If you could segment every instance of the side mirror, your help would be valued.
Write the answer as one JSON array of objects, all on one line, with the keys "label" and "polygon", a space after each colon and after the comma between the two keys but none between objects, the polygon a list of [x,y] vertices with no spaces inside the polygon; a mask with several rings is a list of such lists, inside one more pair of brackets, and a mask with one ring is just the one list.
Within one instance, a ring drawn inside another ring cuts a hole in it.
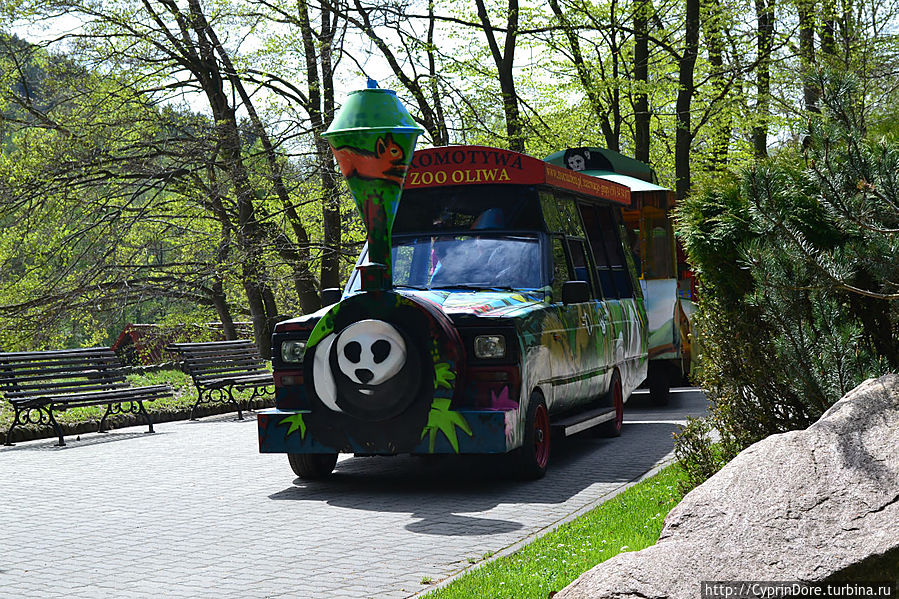
[{"label": "side mirror", "polygon": [[590,292],[589,285],[586,281],[574,280],[563,282],[562,289],[562,300],[563,304],[583,303],[590,301]]},{"label": "side mirror", "polygon": [[334,304],[340,301],[342,294],[341,289],[337,288],[327,288],[322,290],[321,294],[321,298],[322,306],[326,306]]}]

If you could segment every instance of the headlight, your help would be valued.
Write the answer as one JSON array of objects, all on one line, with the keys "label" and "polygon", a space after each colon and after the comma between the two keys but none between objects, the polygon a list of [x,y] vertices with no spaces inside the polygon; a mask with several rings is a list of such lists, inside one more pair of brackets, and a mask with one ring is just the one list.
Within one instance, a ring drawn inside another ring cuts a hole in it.
[{"label": "headlight", "polygon": [[477,359],[500,359],[506,357],[506,344],[504,335],[480,335],[475,337],[474,342],[474,353]]},{"label": "headlight", "polygon": [[301,363],[305,352],[306,345],[306,341],[292,340],[281,343],[281,357],[283,362],[288,363]]}]

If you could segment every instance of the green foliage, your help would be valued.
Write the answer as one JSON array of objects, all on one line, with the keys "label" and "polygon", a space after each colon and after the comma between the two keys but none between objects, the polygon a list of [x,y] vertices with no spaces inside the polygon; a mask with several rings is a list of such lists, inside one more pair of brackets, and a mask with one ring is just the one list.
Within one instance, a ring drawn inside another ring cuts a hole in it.
[{"label": "green foliage", "polygon": [[[223,45],[211,49],[176,2],[21,0],[0,5],[5,22],[57,25],[60,13],[81,23],[78,30],[39,47],[0,35],[0,344],[3,348],[68,347],[111,339],[128,322],[203,322],[219,319],[213,299],[224,299],[235,320],[263,321],[313,308],[324,256],[341,255],[340,275],[348,276],[364,235],[348,194],[340,196],[340,244],[335,239],[333,213],[325,232],[323,210],[334,202],[327,175],[331,157],[317,154],[316,133],[328,125],[331,105],[368,73],[398,91],[419,119],[447,133],[450,143],[509,145],[498,71],[475,5],[451,1],[398,7],[357,2],[338,15],[326,4],[212,2],[198,7]],[[528,153],[540,157],[567,146],[610,144],[631,155],[635,149],[636,101],[646,95],[650,122],[649,156],[662,184],[674,187],[680,64],[685,48],[686,2],[670,0],[647,3],[635,0],[541,3],[520,5],[514,40],[504,45],[510,2],[485,2],[513,80]],[[800,101],[805,80],[817,91],[822,83],[799,76],[794,6],[777,6],[771,57],[760,57],[755,2],[700,2],[701,48],[693,71],[688,149],[693,182],[707,191],[754,159],[753,128],[763,126],[775,146],[797,137],[807,118]],[[896,137],[897,6],[877,0],[863,0],[839,16],[833,53],[816,41],[818,61],[858,75],[862,92],[854,110],[863,110],[870,134],[890,140]],[[846,273],[878,269],[875,252],[890,253],[892,245],[868,236],[872,252],[845,256],[847,267],[832,273],[841,284],[854,285]],[[736,256],[719,273],[722,291],[739,294],[752,278]],[[646,17],[648,40],[646,81],[636,79],[636,14]],[[737,188],[707,207],[726,219],[741,215],[727,203],[745,200]],[[845,248],[842,240],[820,241],[815,235],[845,234],[831,224],[818,232],[799,229],[820,247]],[[761,226],[758,220],[712,227],[720,251],[729,253],[727,226]],[[801,151],[780,148],[779,164],[802,163]],[[392,80],[374,66],[392,49]],[[770,92],[760,92],[760,65],[770,65]],[[237,129],[237,138],[223,134],[226,120]],[[196,57],[218,56],[200,66]],[[853,271],[853,261],[873,264]],[[784,209],[802,207],[789,199]],[[269,136],[273,155],[261,140]],[[779,173],[785,181],[800,174]]]},{"label": "green foliage", "polygon": [[[896,251],[899,213],[896,158],[899,148],[895,143],[867,138],[854,109],[858,96],[850,78],[835,76],[827,84],[822,117],[812,119],[804,149],[787,149],[770,160],[744,170],[740,179],[723,180],[682,203],[678,213],[678,232],[701,281],[701,297],[693,328],[703,347],[699,380],[714,404],[708,422],[693,421],[678,437],[677,450],[694,485],[704,479],[739,451],[770,434],[808,427],[833,403],[866,378],[899,368],[899,255]],[[712,428],[720,437],[712,441]]]},{"label": "green foliage", "polygon": [[[560,590],[580,575],[597,564],[625,551],[638,551],[657,542],[665,517],[683,496],[681,490],[684,474],[680,467],[675,465],[632,487],[577,519],[563,525],[513,554],[498,559],[465,574],[448,585],[427,595],[433,599],[484,598],[546,599],[550,592]],[[491,551],[482,558],[491,557]]]}]

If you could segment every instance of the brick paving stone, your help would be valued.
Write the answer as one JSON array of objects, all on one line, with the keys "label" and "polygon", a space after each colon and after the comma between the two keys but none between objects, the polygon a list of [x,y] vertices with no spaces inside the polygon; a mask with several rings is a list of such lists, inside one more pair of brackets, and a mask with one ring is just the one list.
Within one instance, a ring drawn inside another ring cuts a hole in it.
[{"label": "brick paving stone", "polygon": [[644,392],[627,404],[623,437],[611,440],[582,435],[555,445],[549,473],[540,481],[525,483],[506,475],[503,460],[466,456],[445,459],[341,457],[334,476],[325,482],[303,482],[292,475],[285,456],[258,454],[255,420],[237,421],[232,415],[156,425],[158,433],[150,436],[127,429],[69,439],[67,448],[53,448],[53,440],[34,441],[0,449],[0,486],[5,492],[0,515],[8,525],[1,528],[0,599],[71,597],[100,598],[184,597],[189,598],[401,598],[427,591],[432,586],[419,584],[424,576],[439,581],[471,566],[466,558],[481,559],[539,533],[582,508],[595,504],[671,456],[672,434],[687,416],[704,414],[707,403],[700,392],[676,390],[667,409],[651,408]]}]

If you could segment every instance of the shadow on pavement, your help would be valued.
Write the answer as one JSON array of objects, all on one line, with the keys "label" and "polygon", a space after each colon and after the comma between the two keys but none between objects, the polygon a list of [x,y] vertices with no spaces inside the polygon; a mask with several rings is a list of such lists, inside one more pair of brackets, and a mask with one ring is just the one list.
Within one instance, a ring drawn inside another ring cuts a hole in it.
[{"label": "shadow on pavement", "polygon": [[515,478],[508,456],[408,456],[351,458],[340,461],[334,474],[325,481],[306,481],[296,478],[294,485],[270,496],[272,500],[324,501],[333,506],[366,511],[411,514],[420,520],[405,526],[409,531],[432,535],[489,535],[515,531],[523,526],[518,522],[485,518],[475,515],[495,508],[501,504],[561,504],[596,483],[610,485],[609,491],[638,477],[654,466],[672,450],[672,434],[680,427],[667,423],[627,423],[620,438],[602,439],[591,436],[589,432],[566,439],[554,439],[550,466],[545,478],[535,481],[520,481]]},{"label": "shadow on pavement", "polygon": [[147,435],[156,436],[163,436],[169,433],[157,431],[153,433],[146,431],[123,432],[115,429],[111,431],[102,433],[93,432],[80,435],[65,435],[66,446],[58,446],[56,437],[32,441],[22,441],[12,446],[6,446],[0,445],[0,453],[7,451],[60,451],[71,450],[109,443],[124,441],[143,437]]}]

